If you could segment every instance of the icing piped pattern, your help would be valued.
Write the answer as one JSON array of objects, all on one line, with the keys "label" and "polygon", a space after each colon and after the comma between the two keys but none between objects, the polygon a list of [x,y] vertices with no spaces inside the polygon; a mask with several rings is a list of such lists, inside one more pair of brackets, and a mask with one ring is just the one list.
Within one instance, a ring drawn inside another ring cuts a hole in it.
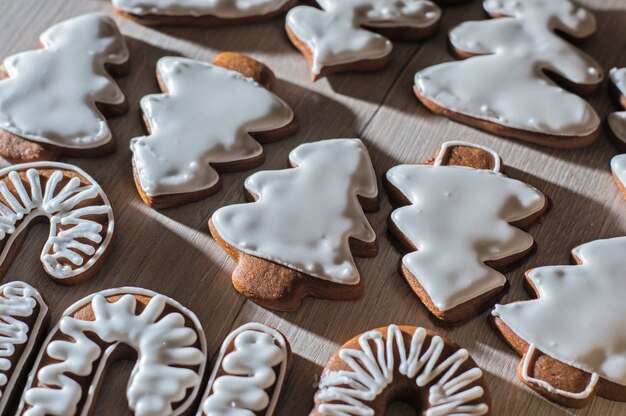
[{"label": "icing piped pattern", "polygon": [[560,136],[588,136],[599,128],[600,120],[594,109],[583,99],[564,90],[544,74],[546,70],[576,84],[595,85],[602,81],[603,71],[599,64],[555,34],[556,30],[578,38],[589,36],[597,29],[595,19],[591,13],[567,0],[485,0],[483,6],[488,13],[504,17],[483,21],[463,23],[450,32],[449,39],[455,49],[477,56],[459,61],[444,63],[424,69],[415,75],[415,86],[418,94],[439,106],[454,112],[515,129],[536,133]]},{"label": "icing piped pattern", "polygon": [[191,16],[195,17],[206,16],[213,16],[225,19],[233,19],[265,15],[281,9],[292,0],[112,0],[113,6],[118,9],[131,14],[140,16],[149,15],[184,16]]},{"label": "icing piped pattern", "polygon": [[249,133],[276,130],[289,124],[294,118],[293,112],[285,102],[251,79],[233,71],[206,63],[178,57],[165,57],[158,60],[157,69],[160,80],[166,90],[164,94],[148,95],[141,100],[141,108],[150,127],[150,135],[132,139],[133,162],[141,188],[149,196],[194,192],[210,188],[218,182],[219,176],[209,164],[234,162],[258,157],[263,151],[261,145],[251,137]]},{"label": "icing piped pattern", "polygon": [[[36,218],[44,216],[50,220],[50,232],[41,254],[41,261],[47,273],[55,279],[60,280],[71,278],[83,273],[93,266],[106,250],[110,242],[114,227],[112,208],[102,189],[90,176],[75,166],[52,162],[36,162],[32,163],[14,165],[0,170],[0,242],[4,243],[0,257],[0,265],[5,261],[15,239]],[[106,221],[101,223],[95,220],[94,216],[106,216]],[[52,171],[47,177],[41,175],[41,170]],[[67,181],[66,172],[70,172],[73,177]]]},{"label": "icing piped pattern", "polygon": [[410,345],[406,343],[401,329],[395,325],[390,325],[385,333],[380,330],[372,330],[361,335],[358,340],[359,349],[342,348],[338,356],[351,369],[347,370],[330,371],[326,370],[322,375],[315,398],[319,414],[331,416],[347,416],[351,415],[374,416],[374,410],[366,403],[374,401],[385,389],[391,385],[396,371],[403,376],[415,381],[416,388],[424,389],[428,388],[428,398],[429,408],[424,414],[428,416],[464,414],[465,415],[483,415],[489,412],[489,405],[481,400],[484,396],[484,389],[476,383],[483,378],[482,370],[477,366],[461,372],[460,367],[470,358],[466,349],[458,349],[448,357],[442,356],[445,344],[444,340],[438,336],[429,336],[424,328],[418,327],[412,335]]},{"label": "icing piped pattern", "polygon": [[441,10],[433,3],[427,0],[316,0],[322,10],[308,6],[299,6],[292,9],[287,15],[286,26],[299,40],[306,44],[312,55],[312,71],[318,75],[324,67],[366,60],[380,59],[392,52],[392,43],[385,37],[373,32],[378,28],[424,28],[436,24],[441,16]]},{"label": "icing piped pattern", "polygon": [[[225,340],[223,344],[207,390],[208,396],[204,400],[198,415],[215,416],[240,414],[245,415],[261,412],[267,416],[272,416],[279,398],[287,367],[287,345],[285,339],[278,331],[258,323],[249,323],[232,332]],[[266,392],[272,388],[272,398]],[[234,344],[233,350],[228,352],[230,345]],[[278,373],[274,372],[276,367],[280,367]],[[221,370],[226,374],[217,376]]]},{"label": "icing piped pattern", "polygon": [[97,13],[80,16],[55,25],[43,33],[40,38],[43,49],[24,52],[6,58],[3,65],[8,78],[0,81],[0,128],[23,138],[64,148],[79,149],[90,149],[105,145],[112,140],[112,135],[105,119],[97,107],[96,103],[120,105],[125,102],[124,94],[105,69],[106,64],[121,64],[129,60],[129,53],[123,37],[112,19],[104,14]]},{"label": "icing piped pattern", "polygon": [[[35,371],[31,375],[20,406],[20,414],[27,416],[88,414],[94,403],[93,389],[99,381],[112,353],[122,344],[129,346],[137,351],[139,358],[131,373],[127,394],[129,408],[138,416],[176,416],[188,412],[196,397],[204,371],[206,356],[206,341],[201,325],[193,313],[171,299],[144,289],[132,288],[119,288],[96,293],[74,304],[66,311],[48,337],[34,367]],[[93,311],[93,320],[85,320],[73,315],[89,305]],[[149,302],[141,312],[137,312],[136,296],[150,297]],[[89,377],[89,393],[73,377]],[[104,344],[103,348],[94,341],[94,337]],[[166,308],[175,310],[167,312]]]},{"label": "icing piped pattern", "polygon": [[375,242],[376,235],[368,222],[358,201],[358,196],[369,198],[377,197],[376,177],[367,150],[359,139],[332,139],[300,145],[290,153],[289,160],[293,169],[256,172],[245,181],[245,188],[259,199],[253,203],[233,205],[220,208],[212,216],[213,225],[223,240],[243,252],[272,261],[308,275],[342,284],[357,284],[360,279],[349,245],[350,237],[366,242]]}]

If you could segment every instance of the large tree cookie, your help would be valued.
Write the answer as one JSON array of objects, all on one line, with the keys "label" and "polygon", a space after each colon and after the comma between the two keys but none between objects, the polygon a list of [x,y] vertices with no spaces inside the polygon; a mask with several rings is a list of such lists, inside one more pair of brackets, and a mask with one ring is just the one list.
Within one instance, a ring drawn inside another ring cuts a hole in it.
[{"label": "large tree cookie", "polygon": [[586,38],[596,30],[596,21],[592,14],[568,0],[484,0],[483,7],[493,19],[485,21],[465,22],[450,32],[449,38],[453,51],[462,61],[444,63],[424,69],[416,74],[414,90],[420,101],[431,111],[496,134],[553,147],[567,148],[587,146],[599,137],[601,126],[599,117],[590,105],[576,94],[592,92],[603,79],[603,70],[595,60],[570,44],[556,33],[562,33],[572,38]]},{"label": "large tree cookie", "polygon": [[390,198],[403,206],[392,212],[389,221],[390,231],[410,252],[402,258],[401,272],[419,298],[438,319],[449,322],[460,322],[472,318],[494,302],[494,298],[504,290],[507,280],[498,270],[504,270],[527,255],[534,246],[533,238],[522,230],[538,220],[548,206],[547,197],[531,186],[502,174],[500,157],[490,149],[464,142],[447,142],[442,145],[433,163],[395,166],[388,171],[385,182]]},{"label": "large tree cookie", "polygon": [[517,371],[522,382],[547,398],[563,405],[578,408],[586,405],[597,395],[613,400],[626,401],[626,332],[623,321],[626,311],[624,296],[626,292],[626,236],[587,243],[572,249],[572,257],[577,265],[565,266],[547,266],[529,270],[526,275],[527,282],[538,299],[495,306],[493,314],[495,326],[510,346],[523,356]]},{"label": "large tree cookie", "polygon": [[361,334],[343,345],[333,356],[323,371],[315,398],[315,406],[309,416],[385,415],[389,404],[400,399],[414,406],[416,414],[433,415],[461,415],[474,416],[490,414],[491,400],[482,371],[470,356],[468,351],[431,331],[420,327],[390,325]]},{"label": "large tree cookie", "polygon": [[116,145],[105,117],[126,113],[127,105],[125,96],[110,74],[121,75],[127,73],[129,54],[126,44],[113,19],[103,14],[87,14],[56,24],[42,34],[40,38],[42,49],[24,52],[6,58],[0,70],[0,156],[13,161],[29,161],[55,158],[61,155],[78,157],[99,156],[113,152]]},{"label": "large tree cookie", "polygon": [[296,310],[305,296],[341,300],[355,299],[363,294],[363,282],[352,255],[374,257],[377,252],[376,236],[363,211],[378,209],[378,193],[375,173],[366,148],[359,139],[332,139],[300,145],[290,153],[289,159],[292,169],[256,172],[246,180],[245,185],[248,199],[255,202],[222,207],[214,213],[209,224],[212,235],[222,247],[238,264],[232,275],[233,284],[238,291],[250,299],[269,308],[284,310]]},{"label": "large tree cookie", "polygon": [[156,208],[167,208],[202,199],[218,191],[222,187],[218,172],[232,172],[256,167],[265,160],[261,144],[281,139],[293,134],[298,126],[293,112],[287,104],[269,90],[275,75],[264,65],[247,57],[233,53],[223,53],[212,64],[176,57],[164,57],[157,62],[157,77],[163,93],[144,96],[140,102],[148,135],[132,139],[130,147],[133,153],[133,171],[137,188],[144,202]]}]

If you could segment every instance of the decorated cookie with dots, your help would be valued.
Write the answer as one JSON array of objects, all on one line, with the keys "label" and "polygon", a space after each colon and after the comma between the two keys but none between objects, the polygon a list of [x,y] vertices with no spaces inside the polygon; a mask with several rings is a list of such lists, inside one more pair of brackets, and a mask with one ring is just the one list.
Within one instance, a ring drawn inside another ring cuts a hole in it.
[{"label": "decorated cookie with dots", "polygon": [[[607,121],[610,128],[611,137],[619,151],[626,151],[626,111],[620,111],[609,114]],[[611,95],[614,100],[622,109],[626,109],[626,68],[613,68],[610,72],[610,87]],[[619,188],[626,198],[626,154],[621,154],[612,158],[611,163],[611,170]]]},{"label": "decorated cookie with dots", "polygon": [[586,243],[573,249],[571,254],[576,265],[549,266],[532,269],[526,273],[527,282],[537,299],[498,305],[492,313],[495,327],[509,345],[523,357],[516,371],[522,382],[548,399],[566,406],[579,408],[588,405],[596,395],[613,400],[626,401],[626,334],[622,319],[626,311],[623,295],[626,291],[626,270],[624,256],[626,249],[626,236]]},{"label": "decorated cookie with dots", "polygon": [[115,140],[105,117],[126,113],[127,105],[123,92],[111,77],[125,74],[128,68],[129,54],[125,41],[112,18],[102,13],[84,15],[56,24],[44,32],[40,37],[41,49],[19,53],[5,59],[0,70],[0,156],[13,161],[51,160],[61,155],[77,157],[101,156],[115,151]]},{"label": "decorated cookie with dots", "polygon": [[437,5],[427,0],[316,0],[320,8],[304,5],[293,8],[287,15],[286,24],[287,34],[292,42],[306,58],[311,69],[313,80],[338,72],[357,70],[375,70],[387,65],[391,57],[392,45],[390,39],[415,41],[431,36],[438,25],[442,13]]},{"label": "decorated cookie with dots", "polygon": [[429,330],[419,327],[390,325],[363,333],[343,345],[332,357],[322,373],[315,396],[315,405],[309,416],[386,415],[389,404],[401,398],[412,405],[417,414],[432,415],[461,415],[474,416],[491,414],[491,400],[483,373],[465,349]]},{"label": "decorated cookie with dots", "polygon": [[273,416],[287,372],[290,353],[289,343],[279,331],[259,323],[248,323],[231,332],[224,341],[216,361],[207,389],[197,416],[206,416],[228,414],[262,414],[266,416]]},{"label": "decorated cookie with dots", "polygon": [[140,195],[147,204],[156,208],[167,208],[202,199],[218,191],[222,187],[218,172],[232,172],[253,168],[265,161],[261,144],[285,138],[296,132],[297,122],[291,107],[270,91],[275,75],[262,64],[245,56],[233,53],[223,53],[211,64],[180,57],[164,57],[157,62],[157,77],[163,93],[144,96],[141,105],[148,134],[131,140],[132,159],[135,182]]},{"label": "decorated cookie with dots", "polygon": [[548,207],[547,199],[540,191],[525,183],[508,177],[501,173],[501,159],[493,150],[466,142],[447,142],[441,146],[434,161],[426,164],[410,164],[393,167],[386,173],[385,184],[391,199],[402,206],[393,211],[389,219],[389,230],[408,251],[401,260],[401,272],[415,293],[434,316],[443,321],[455,323],[466,321],[493,304],[494,298],[504,290],[507,280],[501,272],[529,254],[534,246],[533,237],[522,230],[538,220]]},{"label": "decorated cookie with dots", "polygon": [[377,252],[376,235],[363,212],[378,209],[378,194],[376,176],[366,147],[359,139],[332,139],[303,144],[294,149],[288,157],[292,169],[256,172],[245,181],[246,196],[254,203],[231,205],[220,208],[213,214],[209,224],[212,235],[222,247],[238,264],[232,275],[233,286],[241,293],[253,301],[270,308],[282,310],[293,310],[298,308],[303,298],[307,296],[331,299],[355,299],[363,294],[363,281],[352,256],[375,256]]},{"label": "decorated cookie with dots", "polygon": [[595,60],[565,40],[560,34],[564,34],[571,38],[586,38],[596,31],[596,22],[592,13],[568,0],[483,0],[483,8],[494,19],[483,21],[464,22],[449,33],[449,40],[453,51],[462,60],[440,64],[421,70],[415,75],[414,90],[419,100],[431,111],[504,137],[509,137],[553,147],[571,148],[589,145],[599,137],[601,125],[597,112],[579,94],[592,92],[603,81],[603,70]]}]

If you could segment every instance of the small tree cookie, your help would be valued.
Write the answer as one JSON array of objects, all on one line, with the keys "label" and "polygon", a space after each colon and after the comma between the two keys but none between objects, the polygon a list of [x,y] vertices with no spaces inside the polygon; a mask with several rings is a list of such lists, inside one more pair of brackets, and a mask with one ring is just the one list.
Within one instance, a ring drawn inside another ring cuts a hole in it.
[{"label": "small tree cookie", "polygon": [[523,357],[517,371],[522,382],[545,397],[562,405],[579,408],[587,405],[596,394],[612,400],[626,401],[626,332],[623,321],[626,311],[624,296],[626,292],[626,236],[586,243],[572,250],[572,256],[577,265],[571,266],[549,266],[532,269],[526,273],[527,282],[538,299],[527,301],[515,302],[505,305],[497,305],[493,313],[493,320],[497,329],[508,343]]},{"label": "small tree cookie", "polygon": [[536,221],[547,209],[547,199],[542,193],[529,185],[502,175],[500,157],[492,150],[464,142],[449,142],[442,145],[434,162],[428,164],[395,166],[387,172],[385,184],[391,199],[405,206],[392,211],[389,221],[390,232],[411,251],[402,258],[401,272],[413,290],[434,316],[446,322],[460,322],[473,317],[492,303],[495,296],[502,292],[507,282],[500,272],[526,256],[534,246],[533,237],[518,228],[526,228]]},{"label": "small tree cookie", "polygon": [[[626,111],[620,111],[609,114],[607,121],[609,125],[613,141],[619,151],[626,151]],[[613,68],[610,72],[610,89],[611,95],[614,100],[621,108],[626,109],[626,68]],[[626,198],[626,154],[621,154],[614,157],[611,161],[611,169],[618,186]]]},{"label": "small tree cookie", "polygon": [[225,206],[214,213],[209,224],[213,237],[238,264],[232,275],[233,284],[238,291],[250,299],[269,308],[288,311],[297,309],[305,296],[339,300],[357,299],[363,292],[363,283],[352,255],[374,257],[377,251],[376,236],[362,210],[377,210],[378,204],[376,177],[366,148],[359,139],[334,139],[300,145],[289,154],[291,169],[258,172],[248,178],[245,183],[247,197],[255,203]]},{"label": "small tree cookie", "polygon": [[[600,136],[600,120],[594,109],[583,99],[573,93],[587,93],[593,91],[603,79],[603,70],[597,62],[555,33],[560,32],[574,38],[586,38],[596,30],[596,21],[591,13],[567,0],[484,0],[483,7],[494,20],[465,22],[450,32],[449,39],[455,54],[463,60],[441,64],[424,69],[416,74],[414,90],[420,101],[433,112],[496,134],[553,147],[566,148],[588,146]],[[569,94],[562,86],[573,92]]]},{"label": "small tree cookie", "polygon": [[0,71],[0,104],[0,156],[13,161],[29,161],[56,158],[61,154],[76,157],[99,156],[115,151],[115,143],[105,117],[126,113],[127,105],[124,94],[108,73],[122,75],[127,72],[129,53],[123,37],[112,19],[104,14],[86,14],[55,25],[43,33],[40,38],[43,49],[24,52],[6,58]]},{"label": "small tree cookie", "polygon": [[163,57],[157,63],[157,77],[163,93],[144,96],[140,103],[149,135],[132,139],[133,169],[137,188],[144,202],[156,208],[167,208],[202,199],[218,191],[222,187],[218,173],[245,170],[260,165],[264,160],[263,149],[259,142],[266,143],[284,138],[294,133],[297,128],[295,116],[289,106],[269,90],[274,80],[274,74],[262,64],[244,56],[232,53],[221,54],[212,64],[176,57]]}]

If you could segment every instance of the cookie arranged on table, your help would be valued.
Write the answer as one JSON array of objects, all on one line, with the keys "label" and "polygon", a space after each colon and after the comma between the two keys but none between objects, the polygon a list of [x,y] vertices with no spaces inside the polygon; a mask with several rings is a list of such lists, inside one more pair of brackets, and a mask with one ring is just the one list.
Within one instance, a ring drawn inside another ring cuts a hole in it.
[{"label": "cookie arranged on table", "polygon": [[284,13],[296,4],[298,0],[257,0],[253,1],[245,0],[112,0],[114,10],[119,14],[146,25],[186,25],[217,26],[233,24],[255,23],[272,19]]},{"label": "cookie arranged on table", "polygon": [[[617,148],[621,151],[626,152],[626,111],[620,111],[609,114],[607,121],[610,128],[612,138]],[[610,72],[610,85],[611,95],[614,100],[622,109],[626,109],[626,68],[613,68]],[[626,198],[626,154],[620,154],[612,158],[611,163],[611,170],[619,188]]]},{"label": "cookie arranged on table", "polygon": [[316,0],[321,9],[305,5],[294,7],[286,16],[286,31],[292,43],[306,57],[312,72],[313,81],[336,72],[374,70],[386,66],[391,59],[392,45],[390,39],[413,41],[428,37],[433,34],[438,25],[442,11],[433,2],[426,0],[406,0],[400,2],[393,0]]},{"label": "cookie arranged on table", "polygon": [[203,400],[197,416],[232,413],[273,415],[285,380],[291,351],[288,342],[279,331],[259,323],[248,323],[230,333],[222,345]]},{"label": "cookie arranged on table", "polygon": [[0,414],[8,415],[10,401],[15,393],[20,392],[29,367],[37,353],[39,345],[46,333],[50,318],[48,306],[39,292],[25,282],[14,281],[0,286]]},{"label": "cookie arranged on table", "polygon": [[218,173],[246,170],[260,165],[264,160],[263,148],[259,142],[266,143],[285,138],[297,131],[297,121],[290,107],[270,91],[274,78],[272,71],[262,64],[248,57],[234,53],[223,53],[211,64],[178,57],[164,57],[157,62],[157,77],[163,93],[144,96],[140,102],[148,135],[132,139],[131,144],[134,178],[140,195],[145,203],[155,208],[167,208],[199,200],[215,193],[222,187]]},{"label": "cookie arranged on table", "polygon": [[385,415],[389,403],[401,398],[414,405],[418,414],[433,415],[490,415],[491,401],[485,378],[482,371],[470,356],[468,351],[435,333],[420,327],[390,325],[363,333],[343,345],[333,356],[323,371],[315,397],[315,406],[310,415],[315,416],[370,415]]},{"label": "cookie arranged on table", "polygon": [[403,206],[393,211],[389,219],[389,230],[410,252],[402,258],[401,272],[415,293],[434,316],[443,321],[457,323],[470,319],[491,305],[507,284],[505,276],[496,270],[504,270],[530,253],[534,246],[533,238],[521,229],[532,225],[548,208],[548,200],[541,192],[529,185],[501,174],[501,158],[491,149],[465,142],[447,142],[441,146],[434,161],[428,164],[400,165],[392,168],[386,173],[385,184],[390,198]]},{"label": "cookie arranged on table", "polygon": [[611,400],[626,401],[626,334],[623,323],[626,305],[623,300],[626,289],[626,263],[623,256],[626,251],[626,237],[593,241],[574,248],[571,253],[576,265],[542,267],[529,270],[526,275],[527,282],[538,299],[495,306],[493,320],[497,329],[509,345],[523,357],[516,371],[522,382],[548,399],[566,406],[579,408],[589,404],[596,394]]},{"label": "cookie arranged on table", "polygon": [[129,407],[135,415],[184,415],[194,411],[206,364],[207,349],[205,336],[201,324],[193,313],[172,299],[145,289],[126,287],[97,292],[77,302],[66,310],[45,341],[29,377],[17,415],[42,414],[76,415],[91,414],[97,399],[98,386],[114,361],[140,356],[132,371],[126,394]]},{"label": "cookie arranged on table", "polygon": [[568,0],[483,0],[483,7],[493,19],[485,21],[465,22],[450,32],[449,39],[454,53],[463,60],[439,64],[420,71],[415,76],[414,91],[420,101],[430,110],[454,120],[500,135],[552,147],[571,148],[586,146],[594,142],[600,135],[601,123],[594,109],[577,94],[593,92],[603,79],[603,70],[595,60],[567,42],[556,33],[562,33],[571,38],[586,38],[596,31],[596,22],[592,13]]},{"label": "cookie arranged on table", "polygon": [[107,256],[114,229],[114,219],[111,205],[105,193],[95,180],[76,166],[55,162],[33,162],[24,164],[13,165],[0,170],[0,276],[5,273],[16,257],[31,225],[43,221],[49,221],[50,229],[48,238],[42,250],[40,260],[47,274],[57,283],[69,285],[79,283],[93,277],[102,266]]},{"label": "cookie arranged on table", "polygon": [[303,144],[294,149],[288,156],[292,169],[258,172],[246,179],[245,186],[247,199],[255,202],[222,207],[214,213],[209,223],[211,233],[227,254],[238,263],[231,277],[233,285],[241,293],[253,301],[269,308],[288,311],[297,309],[305,296],[338,300],[358,299],[363,293],[363,282],[352,256],[371,257],[377,254],[376,236],[363,211],[378,210],[378,194],[376,176],[367,149],[359,139],[333,139]]},{"label": "cookie arranged on table", "polygon": [[126,97],[110,75],[123,76],[128,70],[129,53],[124,39],[112,18],[102,13],[84,15],[56,24],[42,34],[40,38],[42,49],[24,52],[6,58],[0,70],[0,156],[13,161],[30,161],[56,158],[61,155],[76,157],[101,156],[115,151],[115,141],[105,118],[125,113],[127,109]]}]

